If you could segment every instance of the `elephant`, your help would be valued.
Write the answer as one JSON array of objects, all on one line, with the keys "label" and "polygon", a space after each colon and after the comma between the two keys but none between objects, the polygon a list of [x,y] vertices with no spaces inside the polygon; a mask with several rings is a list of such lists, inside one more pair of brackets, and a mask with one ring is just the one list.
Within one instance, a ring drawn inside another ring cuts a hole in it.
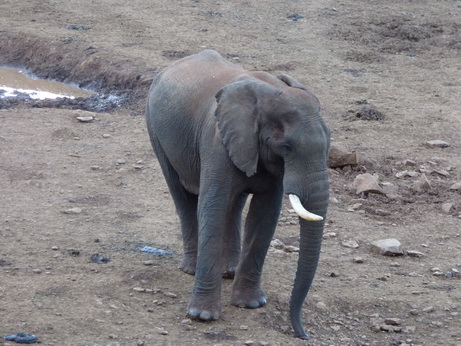
[{"label": "elephant", "polygon": [[[187,308],[187,316],[192,319],[207,321],[219,319],[221,311],[221,278],[233,278],[231,304],[239,307],[256,308],[264,306],[268,300],[261,286],[261,275],[264,261],[278,222],[284,195],[288,196],[300,220],[300,248],[296,274],[290,301],[290,318],[296,337],[307,339],[301,316],[302,306],[312,283],[318,263],[329,196],[327,156],[330,144],[330,131],[320,114],[320,102],[306,87],[288,75],[275,76],[267,72],[247,70],[225,59],[216,51],[206,50],[174,62],[161,71],[153,81],[147,97],[146,116],[149,136],[179,216],[184,252],[180,267],[184,272],[195,276],[194,286]],[[242,212],[250,194],[251,199],[245,222],[242,221]]]}]

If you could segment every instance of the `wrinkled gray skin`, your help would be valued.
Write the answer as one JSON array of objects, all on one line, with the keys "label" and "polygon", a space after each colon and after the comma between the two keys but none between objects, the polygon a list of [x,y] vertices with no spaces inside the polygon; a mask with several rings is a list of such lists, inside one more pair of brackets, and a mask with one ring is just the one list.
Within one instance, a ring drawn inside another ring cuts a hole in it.
[{"label": "wrinkled gray skin", "polygon": [[[227,61],[214,51],[208,50],[180,60],[170,65],[157,76],[150,89],[146,110],[148,129],[154,150],[157,156],[180,218],[184,251],[181,269],[188,274],[195,274],[195,283],[187,311],[189,318],[204,320],[218,319],[221,311],[221,277],[234,278],[231,303],[239,307],[256,308],[266,304],[266,296],[260,286],[263,263],[275,230],[281,207],[283,194],[297,194],[306,210],[326,218],[329,193],[327,163],[330,136],[328,127],[319,115],[319,103],[316,97],[297,81],[286,75],[276,77],[264,72],[249,72]],[[296,337],[307,338],[301,322],[301,309],[315,273],[320,251],[324,221],[313,222],[300,219],[300,249],[298,265],[290,306],[290,315]],[[252,197],[244,228],[243,242],[240,235],[242,210],[249,193]]]}]

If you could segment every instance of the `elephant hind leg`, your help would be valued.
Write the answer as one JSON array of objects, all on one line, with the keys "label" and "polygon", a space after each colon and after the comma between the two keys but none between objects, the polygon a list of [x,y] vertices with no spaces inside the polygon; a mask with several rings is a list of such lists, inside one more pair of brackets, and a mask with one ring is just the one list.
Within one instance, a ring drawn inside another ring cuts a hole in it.
[{"label": "elephant hind leg", "polygon": [[241,226],[242,212],[249,194],[242,194],[236,201],[231,211],[230,218],[225,234],[224,250],[223,255],[223,273],[222,277],[226,279],[233,279],[239,262],[241,250]]},{"label": "elephant hind leg", "polygon": [[179,268],[189,275],[194,275],[196,271],[198,234],[197,229],[198,225],[197,218],[197,214],[198,196],[187,191],[182,184],[178,174],[163,151],[162,147],[155,135],[151,135],[152,144],[171,194],[173,198],[178,216],[179,216],[183,241],[183,258]]}]

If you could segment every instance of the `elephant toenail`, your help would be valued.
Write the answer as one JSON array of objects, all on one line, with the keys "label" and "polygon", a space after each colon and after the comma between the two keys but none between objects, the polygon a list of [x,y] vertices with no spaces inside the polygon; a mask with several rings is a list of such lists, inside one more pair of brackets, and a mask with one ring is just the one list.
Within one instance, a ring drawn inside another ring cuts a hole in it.
[{"label": "elephant toenail", "polygon": [[210,312],[206,311],[205,311],[201,313],[200,314],[200,319],[203,320],[207,321],[212,319],[212,316]]}]

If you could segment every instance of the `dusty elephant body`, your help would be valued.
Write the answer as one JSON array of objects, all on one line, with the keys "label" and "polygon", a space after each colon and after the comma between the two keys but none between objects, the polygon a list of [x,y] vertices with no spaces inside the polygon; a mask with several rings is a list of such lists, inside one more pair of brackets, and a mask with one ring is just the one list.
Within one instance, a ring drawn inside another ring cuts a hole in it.
[{"label": "dusty elephant body", "polygon": [[[188,317],[204,320],[218,319],[221,311],[221,277],[234,278],[231,301],[232,305],[255,308],[265,305],[266,297],[260,286],[261,273],[265,257],[276,227],[284,192],[289,195],[300,215],[300,249],[298,265],[290,306],[290,314],[296,337],[307,338],[301,322],[301,309],[314,276],[317,265],[328,201],[327,153],[329,146],[329,130],[319,114],[319,103],[316,97],[294,79],[285,75],[277,77],[264,72],[249,72],[227,61],[214,51],[208,50],[172,63],[158,75],[150,89],[146,110],[148,128],[152,143],[173,198],[181,223],[184,251],[181,270],[197,276],[187,311]],[[244,228],[243,241],[240,234],[242,209],[250,193],[252,197]]]}]

